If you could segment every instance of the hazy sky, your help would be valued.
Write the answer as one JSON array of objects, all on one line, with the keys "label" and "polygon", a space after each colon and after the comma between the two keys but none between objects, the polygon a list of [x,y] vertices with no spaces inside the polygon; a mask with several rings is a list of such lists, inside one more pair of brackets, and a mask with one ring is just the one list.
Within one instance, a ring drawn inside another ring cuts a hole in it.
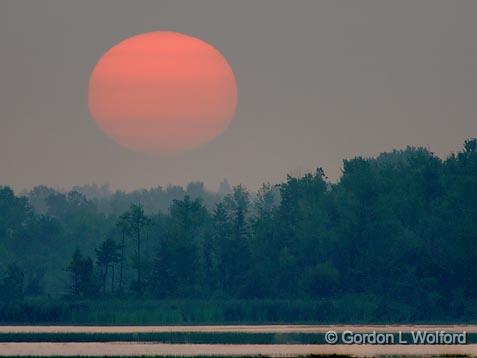
[{"label": "hazy sky", "polygon": [[[382,151],[413,145],[427,146],[440,156],[459,149],[466,138],[477,135],[477,1],[336,1],[223,1],[62,1],[2,1],[0,6],[0,184],[10,184],[18,190],[40,184],[66,188],[77,184],[108,183],[114,188],[130,189],[200,180],[213,190],[225,176],[233,184],[242,183],[253,188],[266,181],[282,181],[288,173],[321,166],[333,180],[339,176],[342,159],[359,155],[375,155]],[[172,30],[201,38],[221,51],[233,68],[238,84],[238,109],[234,120],[225,132],[211,143],[191,152],[157,157],[131,152],[119,146],[102,132],[90,117],[87,105],[88,80],[94,65],[104,52],[119,41],[136,34],[156,30]]]}]

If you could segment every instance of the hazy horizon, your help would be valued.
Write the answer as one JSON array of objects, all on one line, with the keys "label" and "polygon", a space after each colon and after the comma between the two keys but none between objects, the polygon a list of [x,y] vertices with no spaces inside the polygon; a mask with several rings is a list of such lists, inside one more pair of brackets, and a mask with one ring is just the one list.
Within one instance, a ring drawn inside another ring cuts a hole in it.
[{"label": "hazy horizon", "polygon": [[[238,185],[245,185],[242,183],[233,181],[225,176],[216,186],[210,187],[202,180],[198,179],[180,183],[158,183],[147,186],[127,188],[113,186],[109,183],[100,183],[94,182],[73,184],[69,186],[55,186],[41,183],[33,184],[32,186],[21,188],[17,188],[13,185],[6,183],[1,185],[5,185],[10,187],[18,194],[26,193],[36,187],[45,186],[60,192],[68,192],[74,190],[96,187],[100,190],[108,190],[110,195],[117,191],[121,191],[127,193],[131,193],[139,190],[150,190],[160,187],[165,190],[168,188],[179,186],[186,189],[189,184],[200,183],[204,184],[205,189],[212,193],[219,193],[221,185],[225,182],[231,189]],[[306,174],[314,174],[317,169],[322,168],[319,166],[312,168],[296,168],[284,174],[283,178],[279,178],[274,182],[265,180],[257,184],[257,186],[245,186],[249,191],[256,192],[263,184],[277,185],[285,182],[288,175],[299,178]],[[362,157],[367,159],[372,158],[377,158],[381,154],[391,153],[394,151],[403,151],[407,148],[422,148],[430,152],[435,154],[430,148],[422,146],[415,146],[409,145],[402,148],[395,148],[389,151],[379,153],[373,156],[364,156],[357,154],[353,157],[345,158],[341,161],[351,159],[358,157]],[[325,170],[325,180],[330,183],[338,183],[342,175],[342,166],[341,164],[338,175],[334,178],[330,178]],[[451,155],[456,154],[463,148],[463,142],[460,147],[455,151],[450,152],[442,156],[437,156],[443,161]],[[470,137],[466,139],[472,139]]]},{"label": "hazy horizon", "polygon": [[[112,189],[132,190],[157,186],[184,185],[192,181],[202,181],[209,190],[215,190],[223,179],[255,189],[265,182],[277,183],[286,179],[286,174],[322,167],[332,182],[339,178],[343,159],[359,156],[376,156],[381,152],[404,148],[408,145],[427,148],[442,158],[461,149],[465,139],[476,136],[477,51],[475,14],[477,2],[419,1],[382,2],[378,1],[262,1],[255,3],[212,1],[100,1],[66,2],[51,0],[42,2],[22,1],[4,1],[0,7],[0,40],[3,46],[0,71],[0,162],[2,169],[0,185],[10,185],[18,192],[40,184],[67,190],[76,185],[109,184]],[[134,152],[119,146],[99,129],[88,111],[87,90],[91,71],[104,52],[122,40],[136,34],[158,30],[172,30],[200,38],[216,47],[227,59],[236,77],[238,89],[238,108],[234,119],[224,133],[207,145],[184,153],[154,156]]]}]

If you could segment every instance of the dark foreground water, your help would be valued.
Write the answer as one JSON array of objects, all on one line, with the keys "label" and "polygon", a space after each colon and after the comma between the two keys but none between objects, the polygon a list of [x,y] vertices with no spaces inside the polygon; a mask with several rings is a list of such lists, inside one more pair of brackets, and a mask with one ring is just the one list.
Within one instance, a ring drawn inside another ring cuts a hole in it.
[{"label": "dark foreground water", "polygon": [[[465,333],[466,337],[474,337],[477,333],[477,325],[435,326],[389,326],[381,325],[377,326],[367,325],[359,326],[275,325],[240,325],[238,326],[0,326],[0,333],[4,339],[0,346],[0,355],[7,356],[140,356],[144,355],[205,356],[219,355],[224,356],[292,356],[316,354],[340,354],[356,356],[409,355],[413,356],[420,355],[434,356],[439,355],[460,355],[477,356],[477,345],[473,340],[467,340],[465,344],[443,344],[439,341],[434,344],[395,344],[365,344],[344,344],[340,341],[336,344],[304,344],[292,339],[302,334],[316,335],[324,338],[327,332],[334,331],[340,337],[346,331],[362,338],[362,333],[387,335],[396,338],[402,331],[408,342],[412,332],[427,332],[437,337],[440,332],[460,334]],[[227,344],[222,342],[198,344],[194,342],[179,344],[155,341],[141,342],[141,335],[166,334],[174,334],[183,335],[189,333],[189,338],[201,333],[206,335],[208,340],[214,341],[214,334],[249,334],[250,342]],[[78,337],[82,335],[97,338],[109,334],[122,334],[125,338],[129,334],[135,338],[129,341],[76,342],[67,337]],[[253,344],[255,340],[253,335],[274,334],[282,340],[284,344]],[[9,342],[5,337],[21,335],[26,341]]]}]

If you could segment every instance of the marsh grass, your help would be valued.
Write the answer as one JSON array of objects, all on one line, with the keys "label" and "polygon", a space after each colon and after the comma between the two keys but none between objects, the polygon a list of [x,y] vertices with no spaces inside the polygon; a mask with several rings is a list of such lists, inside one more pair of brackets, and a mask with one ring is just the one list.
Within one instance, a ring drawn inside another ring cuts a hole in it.
[{"label": "marsh grass", "polygon": [[11,323],[46,324],[111,325],[153,325],[176,324],[267,323],[328,323],[345,322],[362,323],[377,322],[373,318],[379,301],[372,297],[361,297],[358,304],[351,305],[348,299],[342,299],[334,302],[326,299],[314,300],[269,300],[265,299],[243,300],[190,300],[186,299],[174,300],[152,300],[122,299],[112,298],[100,300],[77,300],[42,298],[29,298],[21,302],[6,304],[0,302],[0,322],[4,324]]}]

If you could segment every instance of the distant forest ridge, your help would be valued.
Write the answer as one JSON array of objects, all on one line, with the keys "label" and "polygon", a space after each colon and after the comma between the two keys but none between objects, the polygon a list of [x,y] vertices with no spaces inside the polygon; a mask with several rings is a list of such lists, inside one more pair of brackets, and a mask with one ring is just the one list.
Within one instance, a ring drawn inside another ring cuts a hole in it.
[{"label": "distant forest ridge", "polygon": [[[311,303],[314,321],[336,321],[344,318],[365,321],[442,321],[476,322],[477,316],[477,139],[468,139],[460,152],[441,159],[426,149],[412,147],[381,154],[375,158],[358,157],[344,161],[342,176],[336,183],[329,182],[321,169],[299,176],[289,176],[283,183],[276,185],[265,184],[253,194],[243,186],[229,187],[224,183],[219,193],[209,193],[201,183],[192,183],[185,189],[179,187],[157,188],[129,193],[113,193],[93,187],[95,194],[82,188],[65,193],[41,186],[17,196],[9,187],[0,187],[0,321],[13,320],[20,315],[31,318],[33,308],[24,306],[31,298],[103,301],[110,298],[144,300],[158,299],[229,300],[304,300]],[[303,318],[303,310],[278,305],[270,308],[271,317]],[[232,312],[227,314],[238,319],[247,316],[247,307],[228,306]]]},{"label": "distant forest ridge", "polygon": [[52,200],[50,196],[53,195],[65,196],[69,193],[76,192],[82,195],[89,201],[94,203],[98,211],[107,214],[120,213],[128,209],[131,203],[141,203],[147,213],[162,211],[167,212],[174,199],[175,200],[183,199],[187,195],[192,198],[200,198],[207,207],[211,208],[225,196],[232,192],[232,188],[227,179],[225,179],[220,183],[218,191],[214,192],[207,189],[203,182],[197,181],[190,182],[184,187],[178,185],[158,186],[145,189],[139,189],[127,192],[120,190],[113,190],[106,184],[101,185],[93,184],[78,186],[74,186],[68,191],[54,188],[43,185],[37,186],[30,190],[25,190],[20,193],[21,196],[27,197],[34,210],[39,214],[43,214],[47,213],[49,207],[48,200]]}]

